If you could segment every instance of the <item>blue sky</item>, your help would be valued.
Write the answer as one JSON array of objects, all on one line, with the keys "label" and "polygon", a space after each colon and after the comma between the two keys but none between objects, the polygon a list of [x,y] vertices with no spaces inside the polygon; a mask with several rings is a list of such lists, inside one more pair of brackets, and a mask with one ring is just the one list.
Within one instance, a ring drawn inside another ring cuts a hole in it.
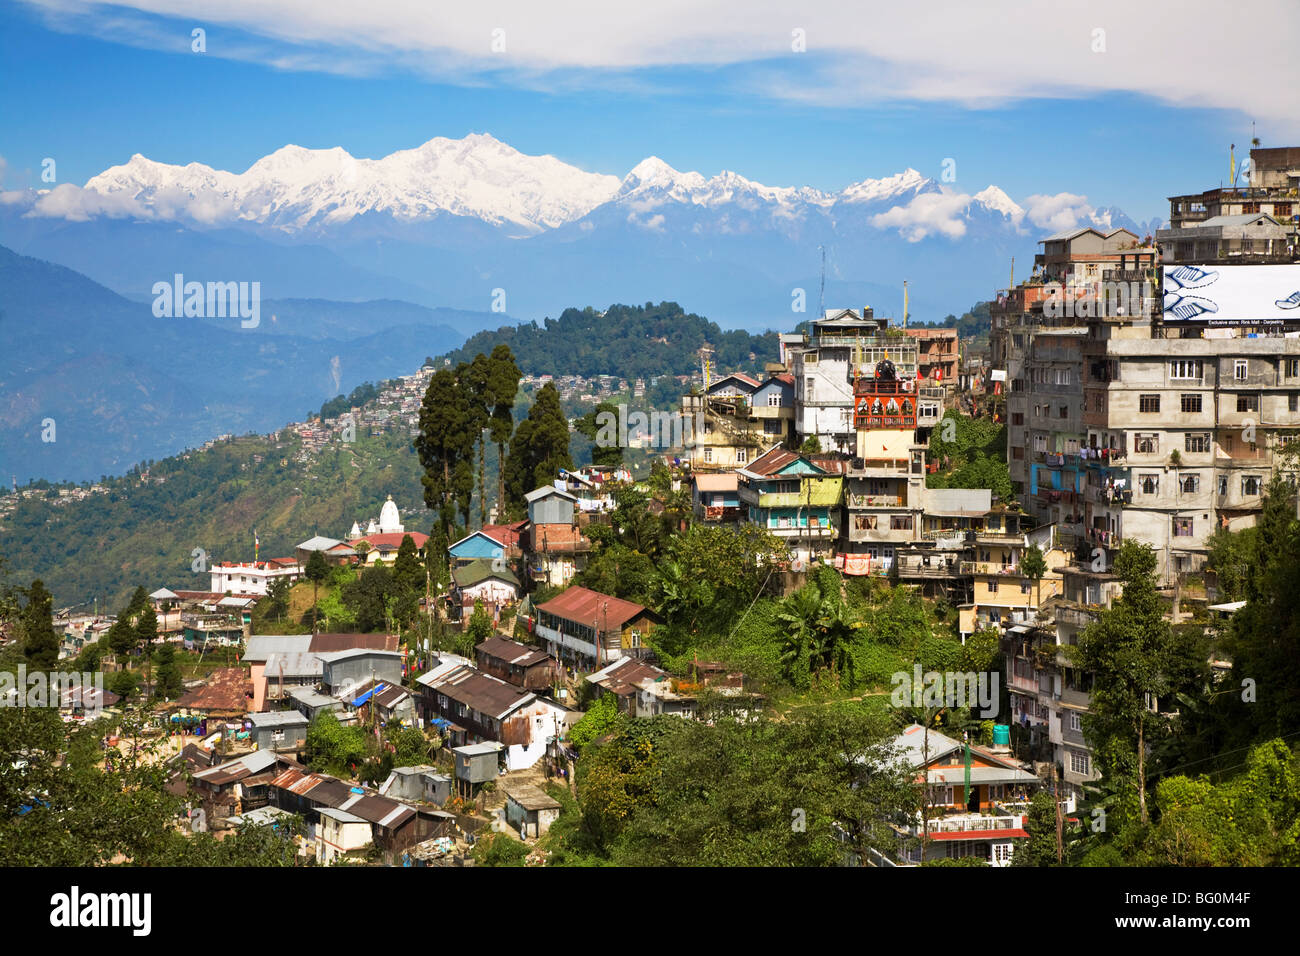
[{"label": "blue sky", "polygon": [[[1282,101],[1250,95],[1272,82],[1262,55],[1232,80],[1208,82],[1186,57],[1162,60],[1170,35],[1142,37],[1119,12],[1100,52],[1086,20],[1054,42],[1071,44],[1055,75],[1050,54],[1018,73],[990,67],[1002,53],[978,47],[1008,32],[998,26],[953,24],[952,35],[931,34],[934,50],[901,34],[896,48],[848,41],[819,49],[816,36],[850,35],[852,25],[807,27],[807,52],[791,54],[788,24],[814,18],[759,4],[753,18],[773,24],[765,33],[742,35],[726,19],[656,36],[643,22],[609,24],[609,35],[548,37],[533,20],[509,27],[511,58],[486,53],[489,19],[475,36],[449,36],[400,0],[367,4],[379,9],[356,22],[323,0],[310,24],[291,0],[228,4],[224,23],[168,14],[169,0],[147,3],[150,13],[83,0],[29,3],[0,2],[0,154],[5,188],[38,185],[42,159],[56,158],[59,182],[79,183],[138,152],[163,163],[201,163],[238,172],[287,142],[309,147],[342,146],[355,156],[376,157],[438,137],[486,131],[526,153],[549,153],[585,169],[621,176],[648,154],[709,176],[725,168],[770,185],[809,185],[828,190],[913,167],[937,180],[946,157],[956,159],[957,187],[973,192],[995,183],[1018,201],[1031,194],[1076,193],[1098,206],[1117,205],[1138,221],[1167,214],[1166,195],[1212,187],[1227,178],[1229,142],[1243,155],[1254,118],[1266,146],[1299,142],[1296,113]],[[191,24],[205,25],[207,53],[191,53]],[[1003,42],[1024,50],[1024,38],[1008,34]]]}]

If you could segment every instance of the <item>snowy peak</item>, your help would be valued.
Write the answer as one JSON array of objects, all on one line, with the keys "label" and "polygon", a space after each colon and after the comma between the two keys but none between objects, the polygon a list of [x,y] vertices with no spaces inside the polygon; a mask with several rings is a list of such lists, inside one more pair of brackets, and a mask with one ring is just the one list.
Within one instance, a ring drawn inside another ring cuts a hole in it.
[{"label": "snowy peak", "polygon": [[522,227],[525,232],[537,232],[578,218],[613,196],[620,185],[617,177],[588,173],[550,156],[528,156],[486,134],[471,134],[460,141],[437,137],[414,149],[399,151],[379,160],[357,159],[341,148],[313,149],[289,144],[256,161],[241,175],[194,164],[183,167],[157,163],[137,154],[126,165],[114,167],[87,182],[86,189],[136,200],[169,219],[169,212],[185,213],[159,201],[184,196],[203,201],[207,214],[201,219],[244,219],[292,231],[344,222],[369,212],[387,213],[401,220],[429,219],[441,213],[473,217],[494,224]]},{"label": "snowy peak", "polygon": [[974,201],[995,212],[1001,213],[1017,224],[1022,220],[1025,214],[1025,210],[1011,199],[1003,190],[993,184],[972,197]]},{"label": "snowy peak", "polygon": [[842,202],[853,203],[867,203],[898,199],[921,192],[934,185],[933,181],[925,177],[916,170],[909,168],[892,176],[879,179],[867,179],[851,184],[839,193],[837,198]]}]

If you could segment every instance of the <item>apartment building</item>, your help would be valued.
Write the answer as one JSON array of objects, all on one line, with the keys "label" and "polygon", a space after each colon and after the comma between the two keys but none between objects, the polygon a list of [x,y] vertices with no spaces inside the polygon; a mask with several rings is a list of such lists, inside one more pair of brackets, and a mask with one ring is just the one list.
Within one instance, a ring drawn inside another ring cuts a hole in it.
[{"label": "apartment building", "polygon": [[794,445],[795,390],[793,376],[775,366],[763,382],[741,374],[732,374],[711,383],[703,392],[684,395],[681,401],[682,414],[692,427],[693,442],[687,450],[693,471],[700,472],[731,470],[746,465],[775,444]]},{"label": "apartment building", "polygon": [[797,565],[805,567],[807,562],[831,557],[838,536],[843,479],[842,474],[832,473],[825,466],[795,452],[776,447],[738,471],[738,496],[742,515],[750,522],[766,529],[784,541]]},{"label": "apartment building", "polygon": [[[889,327],[888,319],[875,317],[870,307],[864,307],[861,312],[851,309],[827,310],[823,317],[810,322],[810,332],[799,341],[782,336],[782,350],[794,379],[796,404],[795,431],[800,440],[816,435],[823,451],[853,452],[857,440],[855,383],[863,379],[875,379],[877,366],[888,363],[897,379],[916,383],[920,350],[915,339],[904,330]],[[942,413],[941,401],[930,422],[938,421]]]},{"label": "apartment building", "polygon": [[1170,197],[1170,227],[1156,232],[1164,264],[1284,264],[1294,262],[1300,249],[1300,147],[1251,149],[1247,185],[1215,188],[1201,193]]}]

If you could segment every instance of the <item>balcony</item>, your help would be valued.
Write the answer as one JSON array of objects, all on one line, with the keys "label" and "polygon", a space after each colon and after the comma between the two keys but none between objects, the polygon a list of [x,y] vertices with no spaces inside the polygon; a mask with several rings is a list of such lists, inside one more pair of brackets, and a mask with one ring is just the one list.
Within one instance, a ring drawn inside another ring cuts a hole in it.
[{"label": "balcony", "polygon": [[[1016,815],[995,816],[977,815],[963,815],[936,819],[929,822],[928,830],[930,834],[939,833],[958,833],[997,830],[1013,830],[1022,829],[1024,825],[1023,817]],[[910,828],[913,836],[920,836],[923,831],[921,824],[917,822]]]},{"label": "balcony", "polygon": [[877,495],[847,494],[846,499],[847,505],[851,508],[899,508],[905,506],[906,502],[904,496],[892,495]]},{"label": "balcony", "polygon": [[995,562],[961,561],[961,574],[966,575],[995,575],[1020,576],[1018,566],[1014,564],[1003,564]]}]

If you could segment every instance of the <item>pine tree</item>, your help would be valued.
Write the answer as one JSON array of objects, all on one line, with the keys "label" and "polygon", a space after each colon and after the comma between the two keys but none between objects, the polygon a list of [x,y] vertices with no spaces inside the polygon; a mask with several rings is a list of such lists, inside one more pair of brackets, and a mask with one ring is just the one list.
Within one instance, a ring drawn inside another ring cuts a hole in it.
[{"label": "pine tree", "polygon": [[29,588],[23,590],[27,603],[20,616],[25,635],[23,650],[27,661],[35,667],[47,670],[57,665],[60,641],[52,620],[52,596],[40,579],[36,579]]},{"label": "pine tree", "polygon": [[468,521],[469,502],[473,487],[473,450],[478,419],[473,412],[468,388],[459,381],[456,373],[444,368],[434,374],[426,391],[419,417],[419,433],[413,443],[424,471],[422,478],[426,506],[437,513],[439,525],[445,532],[454,523],[458,505]]},{"label": "pine tree", "polygon": [[183,683],[180,668],[176,660],[174,646],[169,642],[164,642],[156,654],[157,674],[157,683],[155,689],[155,696],[167,700],[172,700],[180,697],[183,691]]},{"label": "pine tree", "polygon": [[498,511],[505,512],[505,468],[506,446],[510,440],[514,430],[513,410],[522,374],[509,347],[500,343],[493,349],[489,359],[488,396],[492,407],[489,427],[491,440],[498,446]]},{"label": "pine tree", "polygon": [[[491,362],[483,353],[478,353],[469,365],[462,364],[458,369],[458,380],[466,393],[473,422],[472,432],[474,449],[477,453],[477,471],[480,502],[480,524],[486,523],[487,508],[485,483],[486,479],[485,451],[487,442],[485,433],[490,423],[492,409],[490,392]],[[468,514],[465,521],[468,525]]]},{"label": "pine tree", "polygon": [[313,611],[312,634],[317,633],[318,597],[318,587],[328,577],[329,567],[322,552],[313,550],[304,569],[304,575],[313,583]]},{"label": "pine tree", "polygon": [[400,589],[412,592],[423,592],[425,583],[425,570],[417,548],[411,535],[407,534],[403,536],[393,568],[393,575],[396,586]]},{"label": "pine tree", "polygon": [[153,652],[153,644],[158,638],[158,623],[156,613],[151,605],[147,603],[139,613],[135,628],[137,640],[142,647],[146,665],[146,686],[149,686],[149,677],[151,673],[151,664]]},{"label": "pine tree", "polygon": [[516,430],[510,446],[510,454],[506,466],[507,505],[513,514],[523,513],[526,494],[535,488],[550,484],[562,469],[571,469],[573,465],[569,449],[569,426],[560,404],[559,394],[553,383],[548,382],[539,390],[527,417]]}]

